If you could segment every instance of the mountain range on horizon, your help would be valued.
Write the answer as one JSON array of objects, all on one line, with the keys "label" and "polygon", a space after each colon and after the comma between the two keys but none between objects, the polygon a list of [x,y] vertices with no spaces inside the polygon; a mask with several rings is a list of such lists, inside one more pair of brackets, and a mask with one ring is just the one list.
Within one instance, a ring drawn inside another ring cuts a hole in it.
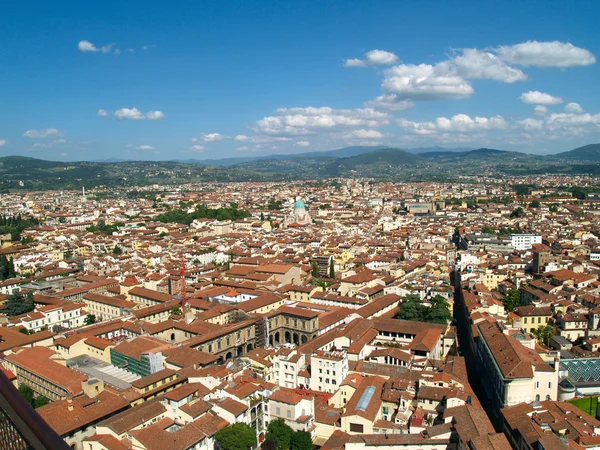
[{"label": "mountain range on horizon", "polygon": [[[465,153],[485,147],[444,147],[438,146],[403,149],[381,145],[379,146],[353,146],[325,151],[313,151],[287,154],[283,153],[241,157],[218,158],[196,159],[198,158],[158,160],[151,161],[172,161],[189,164],[196,164],[227,167],[259,160],[318,158],[350,158],[382,149],[391,148],[426,157],[440,156],[458,153]],[[521,155],[534,155],[538,157],[544,157],[561,159],[595,161],[600,161],[600,143],[598,144],[590,144],[567,151],[553,154],[541,155],[517,151],[497,150],[499,151]],[[135,159],[108,158],[110,159],[94,160],[89,162],[108,163],[114,163],[140,161]]]}]

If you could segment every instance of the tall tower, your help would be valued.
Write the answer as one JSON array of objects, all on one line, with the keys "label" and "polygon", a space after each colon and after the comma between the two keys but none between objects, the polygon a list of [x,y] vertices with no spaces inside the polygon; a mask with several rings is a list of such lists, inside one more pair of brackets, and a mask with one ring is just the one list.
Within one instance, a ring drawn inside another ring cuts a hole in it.
[{"label": "tall tower", "polygon": [[82,190],[82,202],[86,202],[86,199],[85,188],[83,185]]},{"label": "tall tower", "polygon": [[180,272],[181,294],[181,306],[184,317],[186,324],[190,324],[194,319],[190,306],[187,300],[186,281],[185,275],[186,273],[186,268],[183,253],[180,253]]}]

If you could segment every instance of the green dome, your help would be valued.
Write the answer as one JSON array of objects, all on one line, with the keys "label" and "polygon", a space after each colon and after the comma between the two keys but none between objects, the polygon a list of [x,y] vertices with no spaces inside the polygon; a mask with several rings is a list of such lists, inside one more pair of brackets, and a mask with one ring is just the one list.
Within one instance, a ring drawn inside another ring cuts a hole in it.
[{"label": "green dome", "polygon": [[305,205],[303,201],[301,200],[297,200],[294,204],[294,209],[305,209]]}]

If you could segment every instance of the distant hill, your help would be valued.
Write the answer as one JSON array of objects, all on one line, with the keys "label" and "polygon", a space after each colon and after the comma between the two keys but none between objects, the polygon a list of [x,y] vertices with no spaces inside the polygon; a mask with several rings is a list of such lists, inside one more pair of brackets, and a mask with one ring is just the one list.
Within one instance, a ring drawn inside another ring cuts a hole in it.
[{"label": "distant hill", "polygon": [[555,158],[575,160],[586,161],[600,161],[600,143],[598,144],[591,144],[584,146],[568,151],[548,156]]},{"label": "distant hill", "polygon": [[383,164],[399,166],[413,165],[421,161],[421,157],[405,150],[393,148],[383,148],[351,157],[339,159],[332,163],[350,170],[354,169],[359,166],[366,165]]},{"label": "distant hill", "polygon": [[438,152],[449,153],[447,152],[455,153],[466,152],[474,149],[473,148],[463,147],[459,147],[449,148],[437,146],[431,147],[423,147],[413,148],[407,149],[408,152],[416,154],[431,153]]},{"label": "distant hill", "polygon": [[259,160],[292,159],[319,158],[341,158],[355,156],[370,152],[385,147],[381,146],[352,146],[333,150],[284,154],[277,154],[257,156],[224,158],[220,159],[213,159],[199,160],[195,159],[179,160],[178,162],[194,164],[200,164],[218,166],[231,166]]}]

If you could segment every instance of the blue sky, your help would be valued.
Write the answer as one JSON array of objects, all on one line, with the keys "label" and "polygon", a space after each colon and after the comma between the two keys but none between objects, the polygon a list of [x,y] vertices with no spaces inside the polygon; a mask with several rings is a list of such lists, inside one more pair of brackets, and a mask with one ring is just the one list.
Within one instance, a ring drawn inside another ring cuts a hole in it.
[{"label": "blue sky", "polygon": [[90,160],[113,158],[138,159],[202,159],[335,149],[350,145],[387,145],[403,148],[430,146],[490,147],[538,153],[553,153],[600,141],[599,43],[595,20],[600,14],[598,2],[322,1],[193,1],[161,2],[149,0],[144,2],[20,1],[1,7],[5,20],[0,28],[0,155],[23,155],[47,159]]}]

